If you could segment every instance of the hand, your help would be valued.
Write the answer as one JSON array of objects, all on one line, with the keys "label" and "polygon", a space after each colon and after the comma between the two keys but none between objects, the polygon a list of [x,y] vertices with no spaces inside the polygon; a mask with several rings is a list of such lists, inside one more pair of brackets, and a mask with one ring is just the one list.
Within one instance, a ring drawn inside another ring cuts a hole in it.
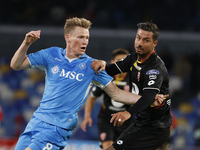
[{"label": "hand", "polygon": [[85,132],[87,131],[86,128],[88,123],[91,128],[92,124],[92,118],[88,117],[89,118],[84,119],[81,125],[81,129]]},{"label": "hand", "polygon": [[167,97],[169,97],[169,94],[165,95],[161,94],[157,94],[155,98],[155,101],[153,102],[153,106],[160,106]]},{"label": "hand", "polygon": [[106,62],[102,60],[95,60],[91,63],[91,67],[95,72],[96,74],[100,72],[101,71],[105,70],[106,66]]},{"label": "hand", "polygon": [[39,31],[30,31],[30,32],[26,34],[24,41],[27,45],[31,44],[35,41],[40,38],[40,36],[41,30],[37,30]]},{"label": "hand", "polygon": [[[117,126],[115,125],[120,126],[127,120],[131,117],[131,114],[127,111],[123,111],[125,112],[120,112],[113,114],[111,114],[112,118],[111,117],[110,123],[113,123],[114,120],[114,124],[112,125]],[[120,122],[119,120],[120,118]]]}]

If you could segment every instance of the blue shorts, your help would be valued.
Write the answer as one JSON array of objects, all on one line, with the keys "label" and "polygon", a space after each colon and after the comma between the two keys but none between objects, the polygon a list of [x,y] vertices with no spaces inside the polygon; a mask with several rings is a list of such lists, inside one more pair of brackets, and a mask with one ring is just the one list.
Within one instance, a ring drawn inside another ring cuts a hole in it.
[{"label": "blue shorts", "polygon": [[69,130],[61,128],[57,126],[52,125],[44,122],[34,117],[32,117],[32,118],[28,124],[24,132],[20,135],[19,139],[15,148],[15,150],[23,150],[27,148],[28,147],[32,149],[33,150],[58,150],[62,149],[66,146],[67,142],[67,140],[71,137],[72,133],[72,130]]}]

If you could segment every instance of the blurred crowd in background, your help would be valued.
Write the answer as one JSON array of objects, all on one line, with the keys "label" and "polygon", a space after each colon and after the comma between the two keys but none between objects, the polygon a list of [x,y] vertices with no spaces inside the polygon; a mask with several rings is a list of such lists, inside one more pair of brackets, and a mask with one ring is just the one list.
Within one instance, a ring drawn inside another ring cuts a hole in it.
[{"label": "blurred crowd in background", "polygon": [[[87,18],[93,23],[92,28],[129,29],[135,29],[137,22],[148,21],[152,21],[156,23],[161,30],[195,32],[200,32],[200,0],[154,0],[150,1],[144,0],[72,0],[36,0],[32,1],[18,0],[1,1],[0,8],[1,12],[7,13],[0,13],[0,25],[55,26],[59,26],[63,27],[66,18],[74,17],[74,16]],[[200,53],[196,52],[186,53],[182,53],[175,57],[170,49],[166,48],[157,52],[164,61],[169,72],[170,78],[170,91],[172,99],[172,110],[174,117],[174,124],[171,137],[171,144],[178,147],[193,146],[200,146],[200,63]],[[21,71],[14,71],[9,67],[10,59],[0,56],[0,102],[3,112],[3,118],[0,129],[0,137],[18,137],[24,129],[32,114],[39,105],[44,88],[44,72],[36,69],[29,69]],[[96,110],[92,113],[93,121],[93,125],[86,134],[80,129],[80,125],[74,132],[72,139],[89,140],[98,140],[97,118],[98,110],[101,104],[101,99],[95,104]],[[79,125],[83,119],[84,107],[82,107],[79,113]]]},{"label": "blurred crowd in background", "polygon": [[6,1],[2,1],[0,7],[1,12],[7,12],[5,13],[0,13],[0,23],[6,24],[31,25],[63,26],[66,18],[74,17],[74,16],[87,18],[94,23],[92,27],[109,28],[128,28],[133,29],[138,22],[145,21],[155,21],[161,30],[174,30],[178,31],[182,30],[187,31],[200,31],[200,1],[198,0],[134,0],[64,0],[57,0],[59,1],[51,0],[31,0],[27,1],[23,0],[8,0]]}]

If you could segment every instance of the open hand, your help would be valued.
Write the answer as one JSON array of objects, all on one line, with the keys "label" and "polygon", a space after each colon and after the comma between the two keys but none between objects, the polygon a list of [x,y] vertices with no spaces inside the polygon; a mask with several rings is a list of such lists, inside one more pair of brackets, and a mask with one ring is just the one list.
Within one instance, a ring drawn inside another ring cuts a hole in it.
[{"label": "open hand", "polygon": [[[120,112],[113,114],[111,114],[112,118],[111,117],[110,123],[113,123],[114,126],[117,126],[115,125],[120,126],[127,120],[131,117],[131,114],[127,111],[122,111],[124,112]],[[114,124],[113,122],[114,120]]]},{"label": "open hand", "polygon": [[92,118],[87,118],[86,120],[85,118],[81,125],[81,128],[85,133],[87,130],[86,131],[87,123],[91,128],[92,124]]}]

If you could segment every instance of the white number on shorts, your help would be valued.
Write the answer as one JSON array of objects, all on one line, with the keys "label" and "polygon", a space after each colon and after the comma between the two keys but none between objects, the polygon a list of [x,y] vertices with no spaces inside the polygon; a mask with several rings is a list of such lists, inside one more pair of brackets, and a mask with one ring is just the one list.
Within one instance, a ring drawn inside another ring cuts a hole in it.
[{"label": "white number on shorts", "polygon": [[46,145],[47,146],[42,149],[44,150],[51,150],[53,146],[51,143],[47,143]]}]

